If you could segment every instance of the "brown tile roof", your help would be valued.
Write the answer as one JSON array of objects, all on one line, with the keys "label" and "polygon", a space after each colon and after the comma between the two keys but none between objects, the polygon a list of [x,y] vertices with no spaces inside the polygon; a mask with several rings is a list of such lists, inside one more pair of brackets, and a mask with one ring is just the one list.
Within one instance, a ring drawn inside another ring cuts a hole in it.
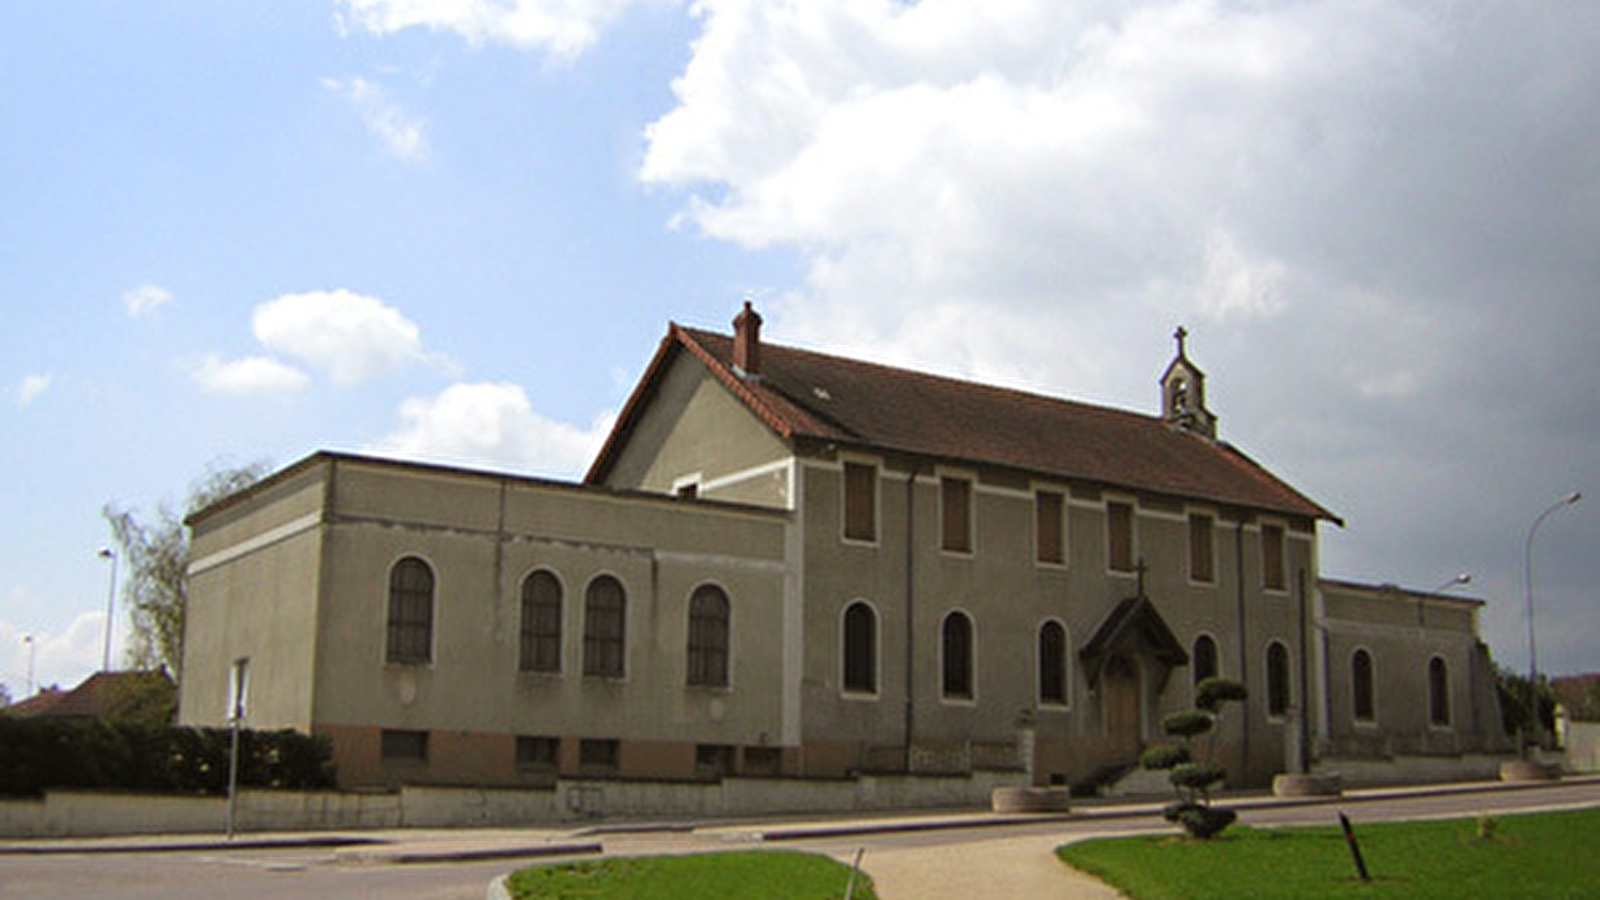
[{"label": "brown tile roof", "polygon": [[80,718],[114,717],[128,711],[142,696],[151,691],[173,692],[175,688],[170,678],[163,672],[127,671],[123,672],[96,672],[70,691],[48,690],[6,709],[7,714],[24,717],[53,718]]},{"label": "brown tile roof", "polygon": [[674,324],[587,478],[593,483],[604,477],[669,359],[682,351],[695,356],[779,436],[791,442],[806,439],[981,465],[997,465],[1048,477],[1067,478],[1260,510],[1338,521],[1338,517],[1279,480],[1234,447],[1174,428],[1155,417],[766,343],[762,343],[760,378],[741,378],[732,365],[733,337]]}]

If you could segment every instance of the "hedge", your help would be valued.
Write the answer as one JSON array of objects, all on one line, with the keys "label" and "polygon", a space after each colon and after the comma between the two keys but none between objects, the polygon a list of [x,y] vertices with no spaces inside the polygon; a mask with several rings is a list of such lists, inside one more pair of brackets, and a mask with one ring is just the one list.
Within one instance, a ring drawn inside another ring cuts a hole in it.
[{"label": "hedge", "polygon": [[[231,731],[224,729],[181,728],[87,719],[37,719],[0,716],[0,796],[37,796],[47,789],[68,788],[221,795],[227,791]],[[239,786],[290,789],[320,789],[335,785],[329,740],[292,731],[246,731],[240,731]]]}]

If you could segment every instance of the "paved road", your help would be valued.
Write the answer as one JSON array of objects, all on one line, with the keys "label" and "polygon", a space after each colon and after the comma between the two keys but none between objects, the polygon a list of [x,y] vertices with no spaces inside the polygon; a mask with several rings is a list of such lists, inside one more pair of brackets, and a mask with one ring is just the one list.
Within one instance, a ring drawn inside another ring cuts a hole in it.
[{"label": "paved road", "polygon": [[[180,900],[243,900],[380,897],[388,900],[480,900],[490,880],[520,864],[514,861],[395,865],[356,862],[334,850],[301,848],[273,850],[211,850],[147,854],[72,854],[41,856],[0,856],[0,898],[98,897],[126,900],[157,898]],[[1332,823],[1338,810],[1345,810],[1357,823],[1387,820],[1600,805],[1600,780],[1523,790],[1376,799],[1345,798],[1334,804],[1245,809],[1241,820],[1256,825]],[[1011,838],[1032,849],[1100,833],[1163,830],[1171,827],[1154,815],[1123,816],[1104,810],[1085,810],[1071,819],[998,827],[880,833],[783,841],[782,845],[847,858],[864,847],[868,871],[875,856],[903,850],[985,844]],[[606,853],[626,855],[751,847],[750,841],[729,840],[729,834],[670,832],[603,836]]]}]

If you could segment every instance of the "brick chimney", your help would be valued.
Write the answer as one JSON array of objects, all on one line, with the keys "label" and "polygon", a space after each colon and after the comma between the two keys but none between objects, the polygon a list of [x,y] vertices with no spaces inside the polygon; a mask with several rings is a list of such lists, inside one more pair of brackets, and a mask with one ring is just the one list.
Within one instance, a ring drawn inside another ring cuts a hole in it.
[{"label": "brick chimney", "polygon": [[763,319],[754,310],[750,301],[745,301],[742,312],[733,320],[734,335],[733,356],[733,364],[745,377],[760,377],[760,327]]}]

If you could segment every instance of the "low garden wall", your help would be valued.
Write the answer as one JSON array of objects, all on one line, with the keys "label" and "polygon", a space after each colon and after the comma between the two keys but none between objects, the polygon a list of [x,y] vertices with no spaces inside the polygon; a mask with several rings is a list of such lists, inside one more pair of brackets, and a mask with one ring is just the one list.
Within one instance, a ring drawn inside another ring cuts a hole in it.
[{"label": "low garden wall", "polygon": [[[895,810],[987,805],[993,788],[1020,785],[1025,776],[1011,772],[980,772],[961,777],[887,775],[831,780],[730,777],[719,782],[561,781],[547,789],[405,787],[394,793],[240,790],[235,813],[237,831],[301,831],[554,825],[602,819],[690,819],[794,813]],[[226,798],[51,789],[42,798],[0,799],[0,838],[37,838],[221,832],[228,814]]]}]

